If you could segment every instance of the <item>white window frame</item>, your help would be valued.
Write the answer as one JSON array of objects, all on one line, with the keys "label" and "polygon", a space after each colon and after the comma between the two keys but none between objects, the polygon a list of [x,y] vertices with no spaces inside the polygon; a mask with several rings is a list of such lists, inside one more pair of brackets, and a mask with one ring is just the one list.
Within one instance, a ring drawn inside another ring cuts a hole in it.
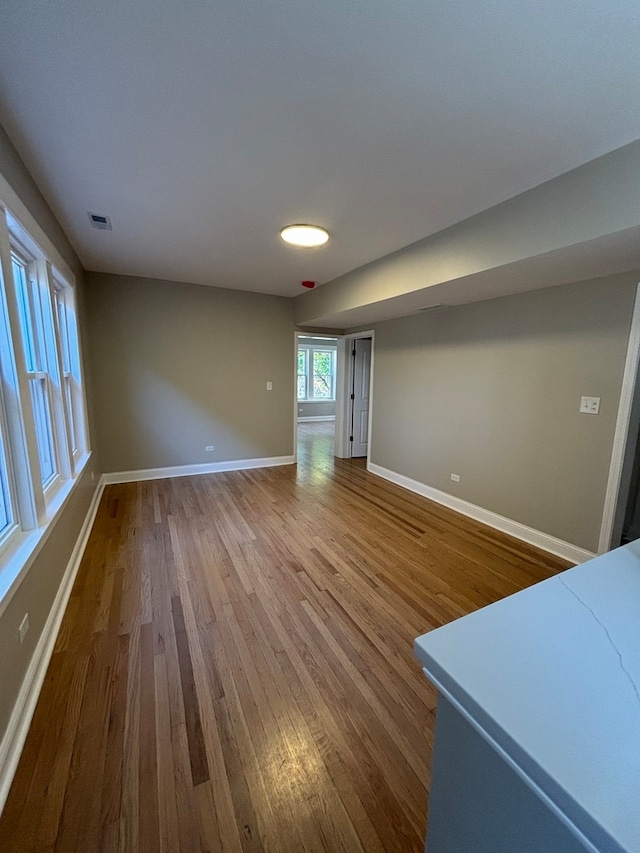
[{"label": "white window frame", "polygon": [[21,532],[21,511],[12,456],[13,444],[7,408],[6,400],[11,397],[17,385],[15,369],[8,344],[8,320],[2,284],[4,279],[0,268],[0,482],[0,488],[4,491],[9,523],[0,533],[0,560],[16,544]]},{"label": "white window frame", "polygon": [[[42,472],[40,480],[45,499],[53,492],[61,479],[68,479],[69,472],[68,459],[63,443],[65,429],[64,420],[60,411],[61,401],[60,377],[50,294],[48,266],[44,258],[34,258],[15,237],[11,234],[12,262],[20,266],[25,278],[25,293],[21,294],[22,289],[13,277],[11,283],[14,287],[16,302],[24,305],[24,310],[19,310],[19,335],[22,342],[24,359],[21,364],[29,385],[39,469],[41,452],[44,448],[51,459],[52,473],[45,478]],[[46,430],[40,428],[34,389],[37,383],[42,388],[47,417]],[[27,363],[26,352],[28,348],[32,350],[35,363],[32,367]],[[29,334],[25,334],[24,313]]]},{"label": "white window frame", "polygon": [[56,327],[60,353],[60,365],[61,389],[66,416],[67,439],[74,472],[79,461],[87,451],[87,418],[77,318],[77,309],[74,290],[68,282],[57,270],[53,270],[53,283],[54,323]]},{"label": "white window frame", "polygon": [[[297,402],[301,404],[303,403],[336,402],[337,354],[337,346],[323,345],[316,343],[299,343],[297,353],[305,352],[305,378],[306,394],[304,398],[297,397]],[[317,397],[313,396],[313,358],[315,352],[330,353],[332,357],[331,384],[331,397]],[[296,390],[297,392],[298,378],[301,374],[296,371]],[[298,363],[296,358],[296,369]]]},{"label": "white window frame", "polygon": [[[0,482],[10,500],[12,521],[0,534],[0,615],[3,611],[53,528],[54,523],[77,483],[90,457],[80,346],[77,324],[73,273],[8,184],[0,174]],[[35,417],[30,385],[34,380],[43,382],[49,404],[51,437],[57,472],[42,483]],[[14,278],[12,255],[16,256],[28,275],[29,324],[39,328],[37,361],[27,366],[18,287]],[[60,301],[64,306],[68,348],[63,354],[59,310]],[[73,449],[70,417],[73,421],[75,440]],[[17,210],[26,227],[16,217]]]}]

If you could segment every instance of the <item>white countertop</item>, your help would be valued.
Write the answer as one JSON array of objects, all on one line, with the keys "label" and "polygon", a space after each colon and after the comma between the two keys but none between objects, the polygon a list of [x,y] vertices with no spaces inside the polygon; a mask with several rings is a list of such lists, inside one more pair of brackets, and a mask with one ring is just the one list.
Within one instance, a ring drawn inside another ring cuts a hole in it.
[{"label": "white countertop", "polygon": [[527,781],[587,842],[586,849],[616,853],[640,853],[640,540],[570,570],[416,639],[415,652],[430,679],[505,756]]}]

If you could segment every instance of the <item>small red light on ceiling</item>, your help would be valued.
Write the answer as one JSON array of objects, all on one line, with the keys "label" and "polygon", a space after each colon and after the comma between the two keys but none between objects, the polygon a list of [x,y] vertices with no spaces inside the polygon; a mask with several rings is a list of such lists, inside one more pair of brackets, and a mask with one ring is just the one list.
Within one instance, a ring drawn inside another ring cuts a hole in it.
[{"label": "small red light on ceiling", "polygon": [[316,286],[314,281],[303,281],[302,280],[301,285],[306,288],[312,289]]}]

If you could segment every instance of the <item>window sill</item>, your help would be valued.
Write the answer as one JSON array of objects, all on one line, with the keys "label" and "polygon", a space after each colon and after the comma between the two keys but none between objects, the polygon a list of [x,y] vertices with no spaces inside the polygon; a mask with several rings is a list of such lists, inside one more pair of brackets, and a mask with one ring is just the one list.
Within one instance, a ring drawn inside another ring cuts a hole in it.
[{"label": "window sill", "polygon": [[49,537],[65,505],[78,484],[92,454],[88,452],[78,459],[75,479],[64,481],[47,502],[47,515],[43,524],[36,529],[17,534],[13,542],[2,556],[0,563],[0,617],[7,607],[19,587],[22,580]]}]

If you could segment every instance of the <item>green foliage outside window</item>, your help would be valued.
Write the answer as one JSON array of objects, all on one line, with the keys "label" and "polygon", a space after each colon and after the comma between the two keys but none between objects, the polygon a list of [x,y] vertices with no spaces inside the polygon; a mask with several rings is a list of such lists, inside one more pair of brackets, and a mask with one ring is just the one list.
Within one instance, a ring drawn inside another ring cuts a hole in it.
[{"label": "green foliage outside window", "polygon": [[336,354],[334,350],[323,350],[311,348],[299,348],[297,355],[297,396],[299,401],[310,400],[325,400],[329,401],[335,399],[335,376]]}]

